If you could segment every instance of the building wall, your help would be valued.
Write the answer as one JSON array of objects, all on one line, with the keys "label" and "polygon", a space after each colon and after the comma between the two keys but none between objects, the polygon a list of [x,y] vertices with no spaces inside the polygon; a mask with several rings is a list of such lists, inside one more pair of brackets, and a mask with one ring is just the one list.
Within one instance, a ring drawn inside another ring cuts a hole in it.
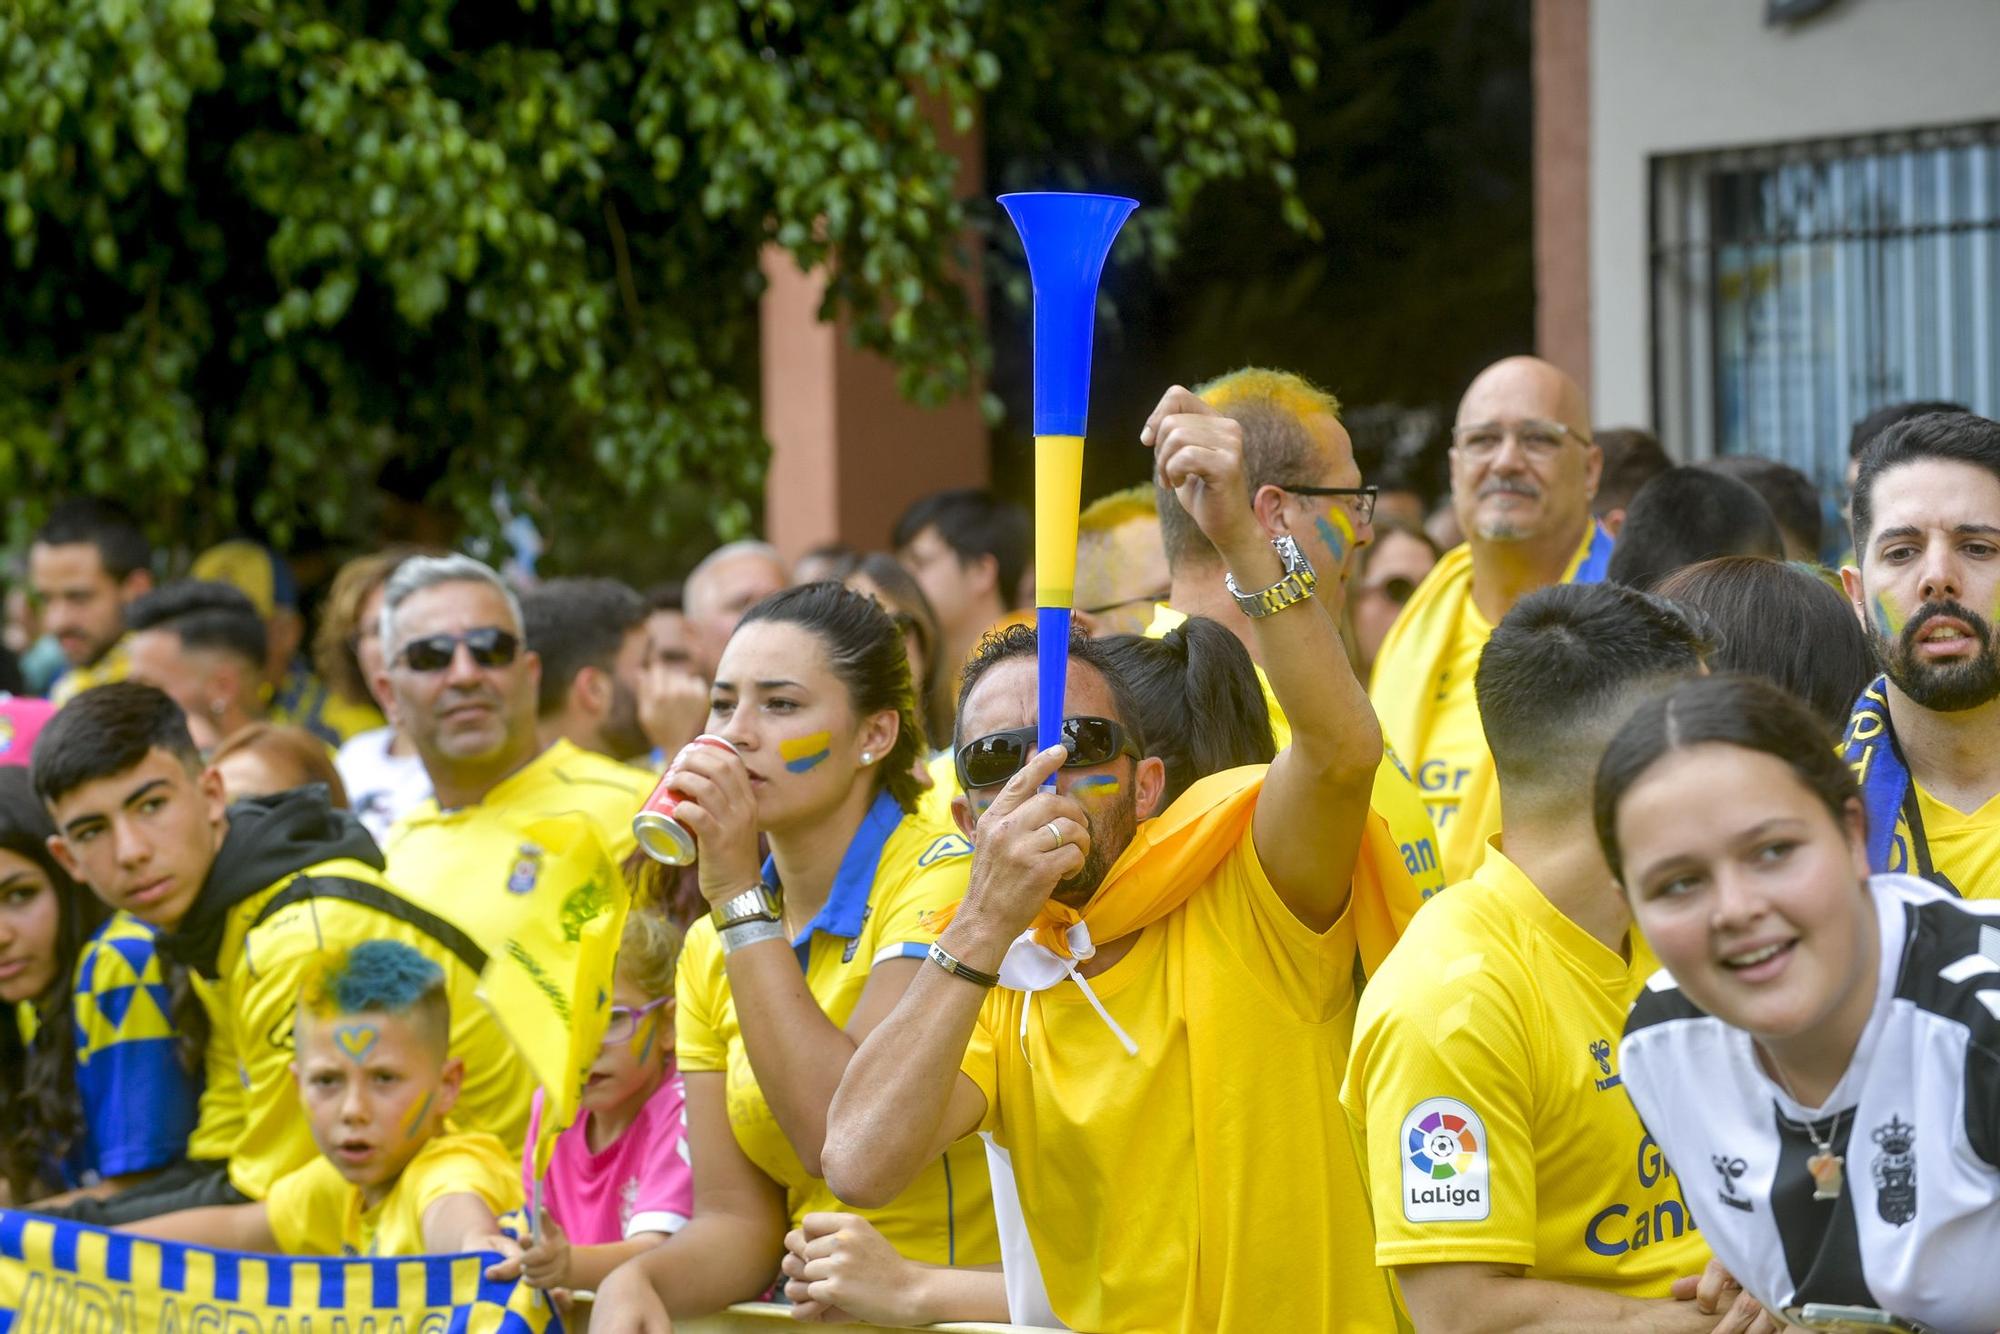
[{"label": "building wall", "polygon": [[1657,155],[2000,118],[2000,83],[1993,66],[2000,49],[2000,0],[1837,0],[1829,12],[1793,25],[1766,27],[1762,0],[1593,0],[1588,22],[1589,82],[1590,385],[1595,421],[1607,425],[1652,423],[1648,166]]}]

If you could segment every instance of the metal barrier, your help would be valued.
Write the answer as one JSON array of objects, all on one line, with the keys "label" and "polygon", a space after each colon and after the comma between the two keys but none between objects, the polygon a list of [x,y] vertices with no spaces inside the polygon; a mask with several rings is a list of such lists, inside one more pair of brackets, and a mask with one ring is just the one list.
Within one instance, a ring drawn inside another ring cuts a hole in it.
[{"label": "metal barrier", "polygon": [[[676,1320],[675,1325],[676,1334],[773,1334],[781,1328],[800,1330],[840,1329],[853,1330],[884,1328],[880,1326],[856,1324],[831,1325],[799,1322],[792,1318],[789,1307],[780,1304],[759,1302],[737,1304],[715,1315],[693,1320]],[[955,1322],[925,1327],[940,1331],[956,1331],[962,1334],[1026,1334],[1032,1327],[1019,1325],[976,1322],[960,1323]]]}]

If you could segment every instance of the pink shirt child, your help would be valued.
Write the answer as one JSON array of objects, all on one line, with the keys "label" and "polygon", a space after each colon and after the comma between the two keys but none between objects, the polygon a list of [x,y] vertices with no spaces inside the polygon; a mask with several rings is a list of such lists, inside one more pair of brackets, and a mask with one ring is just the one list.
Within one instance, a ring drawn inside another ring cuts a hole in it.
[{"label": "pink shirt child", "polygon": [[[692,1212],[692,1171],[686,1139],[683,1080],[673,1067],[624,1133],[600,1152],[592,1153],[587,1140],[587,1111],[557,1138],[542,1195],[544,1206],[575,1246],[613,1244],[642,1233],[671,1233],[684,1226]],[[534,1140],[543,1110],[542,1093],[536,1092],[527,1142]],[[532,1161],[524,1163],[524,1188],[533,1199]]]}]

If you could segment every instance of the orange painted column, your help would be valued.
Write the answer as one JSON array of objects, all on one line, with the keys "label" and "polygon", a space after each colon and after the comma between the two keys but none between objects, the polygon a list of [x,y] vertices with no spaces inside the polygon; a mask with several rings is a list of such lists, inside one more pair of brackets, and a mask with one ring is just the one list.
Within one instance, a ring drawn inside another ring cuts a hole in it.
[{"label": "orange painted column", "polygon": [[1591,375],[1590,224],[1590,95],[1589,30],[1591,0],[1535,0],[1532,13],[1534,228],[1537,354],[1568,371],[1588,393]]},{"label": "orange painted column", "polygon": [[[773,448],[765,485],[765,535],[789,560],[819,544],[837,540],[865,549],[886,549],[895,520],[912,501],[943,488],[986,485],[990,479],[989,433],[978,406],[983,385],[975,385],[968,396],[935,409],[919,408],[900,396],[893,367],[885,358],[852,345],[842,322],[822,323],[817,315],[826,286],[823,273],[802,271],[783,249],[767,246],[761,261],[767,286],[760,305],[763,429]],[[936,116],[943,139],[960,160],[959,192],[970,196],[984,187],[978,126],[966,135],[951,135]],[[983,311],[976,254],[970,274],[976,310]]]}]

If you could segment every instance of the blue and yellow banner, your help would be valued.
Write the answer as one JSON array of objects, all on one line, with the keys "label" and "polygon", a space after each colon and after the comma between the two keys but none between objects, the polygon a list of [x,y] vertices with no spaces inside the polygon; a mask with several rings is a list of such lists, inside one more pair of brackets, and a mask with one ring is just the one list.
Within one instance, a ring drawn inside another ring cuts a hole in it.
[{"label": "blue and yellow banner", "polygon": [[563,1327],[545,1296],[524,1284],[486,1281],[481,1271],[498,1257],[471,1254],[390,1259],[331,1259],[263,1256],[161,1241],[0,1209],[0,1334],[559,1334]]}]

